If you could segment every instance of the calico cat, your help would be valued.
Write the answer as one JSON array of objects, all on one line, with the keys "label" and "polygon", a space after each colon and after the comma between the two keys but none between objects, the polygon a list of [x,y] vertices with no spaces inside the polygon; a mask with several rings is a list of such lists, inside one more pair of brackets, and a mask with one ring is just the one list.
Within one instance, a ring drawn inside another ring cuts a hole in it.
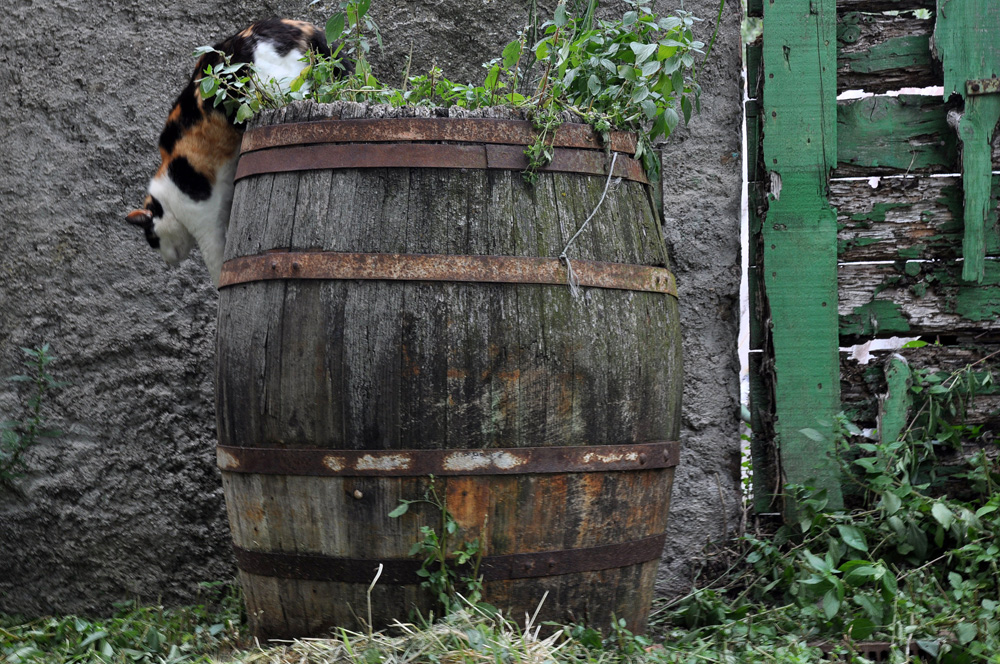
[{"label": "calico cat", "polygon": [[[234,186],[233,181],[243,128],[227,116],[222,106],[213,107],[213,99],[202,99],[198,85],[207,66],[222,64],[223,58],[217,53],[206,53],[200,57],[190,81],[175,102],[159,138],[162,163],[150,182],[143,209],[130,211],[126,221],[143,229],[147,241],[171,266],[183,260],[194,246],[198,246],[214,283],[218,287]],[[330,55],[324,33],[310,23],[276,18],[257,22],[215,46],[216,50],[231,55],[231,62],[253,63],[262,81],[273,79],[281,85],[292,81],[308,63],[301,61],[308,51]]]}]

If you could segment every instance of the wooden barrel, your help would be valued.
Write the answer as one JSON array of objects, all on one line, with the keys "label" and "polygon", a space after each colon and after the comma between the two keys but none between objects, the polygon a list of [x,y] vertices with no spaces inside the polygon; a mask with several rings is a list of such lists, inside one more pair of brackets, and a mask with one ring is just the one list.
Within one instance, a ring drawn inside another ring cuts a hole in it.
[{"label": "wooden barrel", "polygon": [[[616,136],[609,155],[586,126],[564,126],[556,136],[556,159],[532,187],[522,179],[523,150],[532,133],[529,123],[511,120],[413,117],[343,119],[372,112],[356,105],[296,104],[247,132],[240,161],[220,293],[217,364],[218,453],[238,567],[254,632],[263,639],[322,635],[333,626],[357,627],[371,613],[376,627],[434,609],[434,598],[420,587],[419,560],[408,554],[424,525],[439,527],[440,513],[420,502],[398,519],[387,516],[404,500],[422,499],[432,482],[460,527],[452,542],[481,541],[485,600],[521,621],[547,595],[538,620],[575,621],[607,630],[612,617],[625,618],[631,630],[644,629],[663,543],[677,448],[682,376],[677,300],[659,221],[627,136]],[[596,207],[596,212],[567,252],[580,292],[572,292],[560,253]],[[368,588],[380,563],[384,572],[369,596]],[[615,178],[605,176],[613,158]]]}]

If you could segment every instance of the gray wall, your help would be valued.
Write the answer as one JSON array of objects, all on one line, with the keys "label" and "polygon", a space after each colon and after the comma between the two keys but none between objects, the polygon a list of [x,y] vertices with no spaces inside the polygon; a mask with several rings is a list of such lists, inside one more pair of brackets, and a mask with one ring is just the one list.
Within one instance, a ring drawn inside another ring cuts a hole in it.
[{"label": "gray wall", "polygon": [[[13,491],[0,489],[0,612],[106,611],[116,599],[139,597],[173,603],[192,599],[198,582],[229,578],[234,574],[218,474],[214,464],[214,415],[212,374],[216,297],[204,268],[196,260],[169,270],[122,216],[142,199],[146,182],[159,161],[155,142],[169,106],[191,72],[193,46],[214,42],[262,16],[281,15],[324,21],[330,10],[305,2],[248,0],[189,3],[78,0],[44,3],[15,0],[0,25],[0,284],[0,376],[17,372],[21,347],[48,341],[59,358],[53,369],[70,384],[55,396],[50,410],[66,435],[39,447],[30,456],[32,471]],[[704,113],[673,138],[666,157],[667,227],[681,289],[687,353],[683,467],[678,474],[661,589],[683,591],[703,542],[722,535],[724,507],[734,524],[737,440],[736,296],[738,292],[738,159],[739,84],[738,7],[727,8],[724,28],[709,65],[702,71]],[[444,0],[440,2],[375,0],[373,12],[391,49],[376,60],[379,72],[398,72],[412,41],[415,72],[434,60],[460,80],[480,76],[479,62],[494,53],[526,22],[530,0]],[[707,42],[713,26],[717,0],[688,0],[686,8],[708,19],[698,27]],[[13,414],[17,402],[12,384],[0,384],[0,418]]]}]

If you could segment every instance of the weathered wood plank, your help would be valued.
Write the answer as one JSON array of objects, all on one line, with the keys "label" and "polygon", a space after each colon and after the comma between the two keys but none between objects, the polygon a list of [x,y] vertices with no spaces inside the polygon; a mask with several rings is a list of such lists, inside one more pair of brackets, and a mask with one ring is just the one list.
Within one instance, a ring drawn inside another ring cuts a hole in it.
[{"label": "weathered wood plank", "polygon": [[836,121],[836,6],[833,0],[788,0],[765,6],[764,66],[766,75],[763,100],[765,165],[771,170],[773,196],[763,228],[763,281],[774,325],[771,335],[774,354],[776,434],[779,438],[782,467],[788,482],[809,483],[827,489],[831,507],[842,504],[832,444],[819,444],[800,432],[807,427],[829,432],[839,405],[836,320],[836,217],[823,196],[829,169],[837,162]]},{"label": "weathered wood plank", "polygon": [[[931,259],[953,260],[962,256],[963,225],[962,211],[963,195],[961,178],[957,176],[941,177],[885,177],[872,180],[834,180],[830,182],[830,203],[838,212],[838,236],[839,254],[841,262]],[[1000,178],[993,177],[993,198],[987,219],[986,250],[988,255],[1000,255],[1000,225],[997,220],[1000,207]]]},{"label": "weathered wood plank", "polygon": [[[838,102],[838,163],[833,177],[862,177],[880,174],[949,173],[960,173],[958,141],[955,130],[948,123],[949,106],[936,97],[913,95],[900,95],[896,97],[878,96]],[[1000,170],[1000,136],[994,136],[991,145],[991,158],[995,170]]]},{"label": "weathered wood plank", "polygon": [[987,259],[985,267],[985,277],[982,284],[970,284],[961,280],[961,263],[912,261],[894,264],[876,264],[854,263],[840,265],[838,279],[840,291],[839,297],[840,333],[845,338],[869,338],[875,336],[930,334],[974,338],[981,335],[996,336],[1000,331],[1000,263]]},{"label": "weathered wood plank", "polygon": [[897,97],[878,96],[839,102],[837,110],[837,136],[839,161],[834,177],[861,176],[882,173],[953,173],[958,171],[958,151],[956,133],[948,126],[946,108],[939,98],[915,95],[901,95]]},{"label": "weathered wood plank", "polygon": [[838,13],[837,37],[838,41],[837,91],[861,90],[878,93],[912,87],[927,87],[941,84],[941,75],[931,54],[930,37],[934,28],[934,20],[916,18],[911,13],[895,16],[866,14],[855,11]]},{"label": "weathered wood plank", "polygon": [[909,11],[917,9],[927,9],[932,10],[936,8],[936,0],[837,0],[837,12],[844,12],[852,11],[870,13],[877,13],[885,11]]},{"label": "weathered wood plank", "polygon": [[[905,348],[894,351],[876,351],[871,361],[863,365],[858,363],[845,352],[841,358],[842,375],[841,390],[845,410],[855,423],[864,428],[875,427],[879,398],[886,393],[885,365],[893,355],[902,356],[914,368],[922,368],[948,375],[972,365],[975,372],[1000,371],[1000,345],[987,343],[949,346],[930,345],[919,348]],[[1000,386],[995,385],[977,395],[968,405],[965,422],[970,425],[984,425],[987,430],[1000,433]]]},{"label": "weathered wood plank", "polygon": [[966,102],[957,129],[962,145],[962,171],[965,193],[964,210],[965,222],[963,246],[964,263],[962,277],[968,281],[982,282],[984,278],[986,212],[990,209],[991,177],[992,168],[991,145],[1000,115],[1000,97],[995,94],[977,95],[965,89],[971,80],[996,78],[1000,72],[1000,45],[996,36],[1000,31],[1000,4],[988,1],[956,3],[946,8],[943,0],[938,0],[938,15],[934,32],[935,51],[941,61],[944,74],[944,96],[959,95]]}]

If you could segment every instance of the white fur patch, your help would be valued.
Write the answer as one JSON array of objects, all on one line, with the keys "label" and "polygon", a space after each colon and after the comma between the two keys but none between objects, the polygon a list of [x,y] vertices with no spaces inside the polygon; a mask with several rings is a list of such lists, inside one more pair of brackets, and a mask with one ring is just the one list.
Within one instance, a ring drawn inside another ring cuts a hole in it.
[{"label": "white fur patch", "polygon": [[[216,173],[216,181],[209,199],[204,201],[194,201],[182,192],[168,176],[154,177],[150,183],[149,192],[161,203],[165,215],[153,226],[160,239],[160,253],[169,264],[175,264],[187,256],[193,244],[197,243],[214,284],[218,286],[225,247],[225,239],[229,221],[234,187],[233,183],[236,161],[235,157]],[[167,236],[161,235],[161,228],[166,232]]]},{"label": "white fur patch", "polygon": [[284,56],[280,56],[274,47],[272,42],[262,41],[256,45],[254,53],[255,66],[263,82],[273,78],[282,89],[287,89],[289,85],[301,72],[306,64],[300,60],[304,57],[304,52],[298,49],[293,49]]}]

